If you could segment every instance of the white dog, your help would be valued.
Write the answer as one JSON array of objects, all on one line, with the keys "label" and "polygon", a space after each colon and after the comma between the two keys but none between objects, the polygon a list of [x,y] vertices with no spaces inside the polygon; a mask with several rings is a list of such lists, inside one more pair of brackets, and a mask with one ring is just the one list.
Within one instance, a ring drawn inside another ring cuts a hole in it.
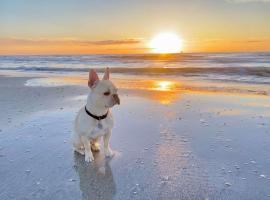
[{"label": "white dog", "polygon": [[89,75],[88,86],[90,87],[91,91],[88,96],[86,105],[82,108],[80,110],[76,117],[75,122],[75,131],[73,137],[73,142],[74,150],[83,155],[85,155],[85,161],[90,162],[94,160],[94,158],[91,149],[94,151],[100,151],[98,141],[100,137],[103,137],[104,147],[104,152],[106,157],[110,157],[114,155],[109,145],[109,140],[111,135],[111,131],[113,127],[113,117],[110,108],[117,104],[120,104],[120,100],[117,93],[117,89],[114,85],[109,79],[109,71],[108,67],[105,71],[102,81],[100,80],[95,70],[90,70]]}]

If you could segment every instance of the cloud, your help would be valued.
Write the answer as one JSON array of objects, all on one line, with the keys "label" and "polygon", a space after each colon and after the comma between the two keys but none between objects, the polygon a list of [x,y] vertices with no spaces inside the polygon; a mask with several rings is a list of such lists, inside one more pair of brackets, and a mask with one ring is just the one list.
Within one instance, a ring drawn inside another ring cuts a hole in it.
[{"label": "cloud", "polygon": [[26,55],[57,54],[107,54],[114,53],[142,53],[146,52],[139,48],[143,45],[144,40],[141,38],[121,39],[117,40],[82,40],[71,38],[49,39],[32,39],[10,38],[0,38],[0,55],[21,55],[28,54]]},{"label": "cloud", "polygon": [[83,45],[81,46],[96,45],[100,46],[105,45],[103,46],[110,45],[128,45],[137,44],[141,43],[141,39],[132,39],[112,40],[101,40],[95,41],[89,40],[85,40],[65,39],[56,40],[42,39],[27,39],[9,38],[0,38],[0,44],[3,45],[10,45],[14,44],[19,45],[64,45]]},{"label": "cloud", "polygon": [[266,43],[270,42],[270,38],[252,38],[245,39],[231,40],[219,38],[215,38],[201,39],[195,39],[197,38],[190,40],[186,41],[187,44],[218,44],[231,42],[234,43]]},{"label": "cloud", "polygon": [[141,40],[135,39],[126,39],[124,40],[106,40],[98,41],[94,41],[84,42],[88,44],[88,43],[96,45],[114,45],[129,44],[136,44],[141,42]]},{"label": "cloud", "polygon": [[227,2],[234,3],[265,3],[270,2],[270,0],[226,0]]},{"label": "cloud", "polygon": [[245,42],[250,43],[262,43],[268,41],[266,40],[248,40]]}]

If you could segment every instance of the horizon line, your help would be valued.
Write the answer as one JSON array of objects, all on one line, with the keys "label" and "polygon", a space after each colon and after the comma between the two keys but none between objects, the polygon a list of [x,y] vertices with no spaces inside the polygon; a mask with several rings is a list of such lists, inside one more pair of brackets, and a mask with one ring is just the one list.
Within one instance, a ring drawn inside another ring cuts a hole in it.
[{"label": "horizon line", "polygon": [[150,52],[144,53],[82,53],[84,54],[78,53],[65,53],[47,54],[46,53],[42,54],[0,54],[0,56],[74,56],[93,55],[168,55],[187,54],[204,54],[209,53],[213,54],[230,53],[270,53],[270,50],[256,50],[252,51],[253,50],[249,51],[206,51],[204,52],[200,51],[188,52],[170,53],[154,53]]}]

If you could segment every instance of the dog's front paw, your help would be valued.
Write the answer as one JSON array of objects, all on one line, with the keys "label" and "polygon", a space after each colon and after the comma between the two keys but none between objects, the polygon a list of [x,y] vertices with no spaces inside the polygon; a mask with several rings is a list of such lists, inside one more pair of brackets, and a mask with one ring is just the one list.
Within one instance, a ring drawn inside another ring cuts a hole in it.
[{"label": "dog's front paw", "polygon": [[94,158],[92,154],[88,155],[89,154],[85,154],[85,160],[86,162],[90,162],[94,161]]},{"label": "dog's front paw", "polygon": [[109,148],[105,149],[105,156],[108,157],[113,157],[114,156],[114,152]]}]

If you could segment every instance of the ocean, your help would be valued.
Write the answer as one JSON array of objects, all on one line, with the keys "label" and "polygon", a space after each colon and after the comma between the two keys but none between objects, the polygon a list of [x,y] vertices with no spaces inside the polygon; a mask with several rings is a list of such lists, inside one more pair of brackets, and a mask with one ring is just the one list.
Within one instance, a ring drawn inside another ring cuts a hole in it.
[{"label": "ocean", "polygon": [[213,88],[213,83],[235,85],[245,85],[246,91],[249,92],[247,86],[251,86],[253,92],[255,84],[256,92],[266,95],[270,95],[269,87],[270,85],[270,52],[262,52],[258,53],[196,53],[170,54],[166,55],[158,54],[138,54],[128,55],[124,54],[110,55],[58,55],[42,56],[38,55],[30,56],[0,56],[0,73],[9,71],[24,72],[30,73],[32,72],[58,74],[60,75],[71,74],[83,74],[93,68],[100,72],[106,67],[110,67],[112,73],[126,77],[132,76],[133,77],[174,79],[179,81],[184,80],[204,82],[211,82]]}]

